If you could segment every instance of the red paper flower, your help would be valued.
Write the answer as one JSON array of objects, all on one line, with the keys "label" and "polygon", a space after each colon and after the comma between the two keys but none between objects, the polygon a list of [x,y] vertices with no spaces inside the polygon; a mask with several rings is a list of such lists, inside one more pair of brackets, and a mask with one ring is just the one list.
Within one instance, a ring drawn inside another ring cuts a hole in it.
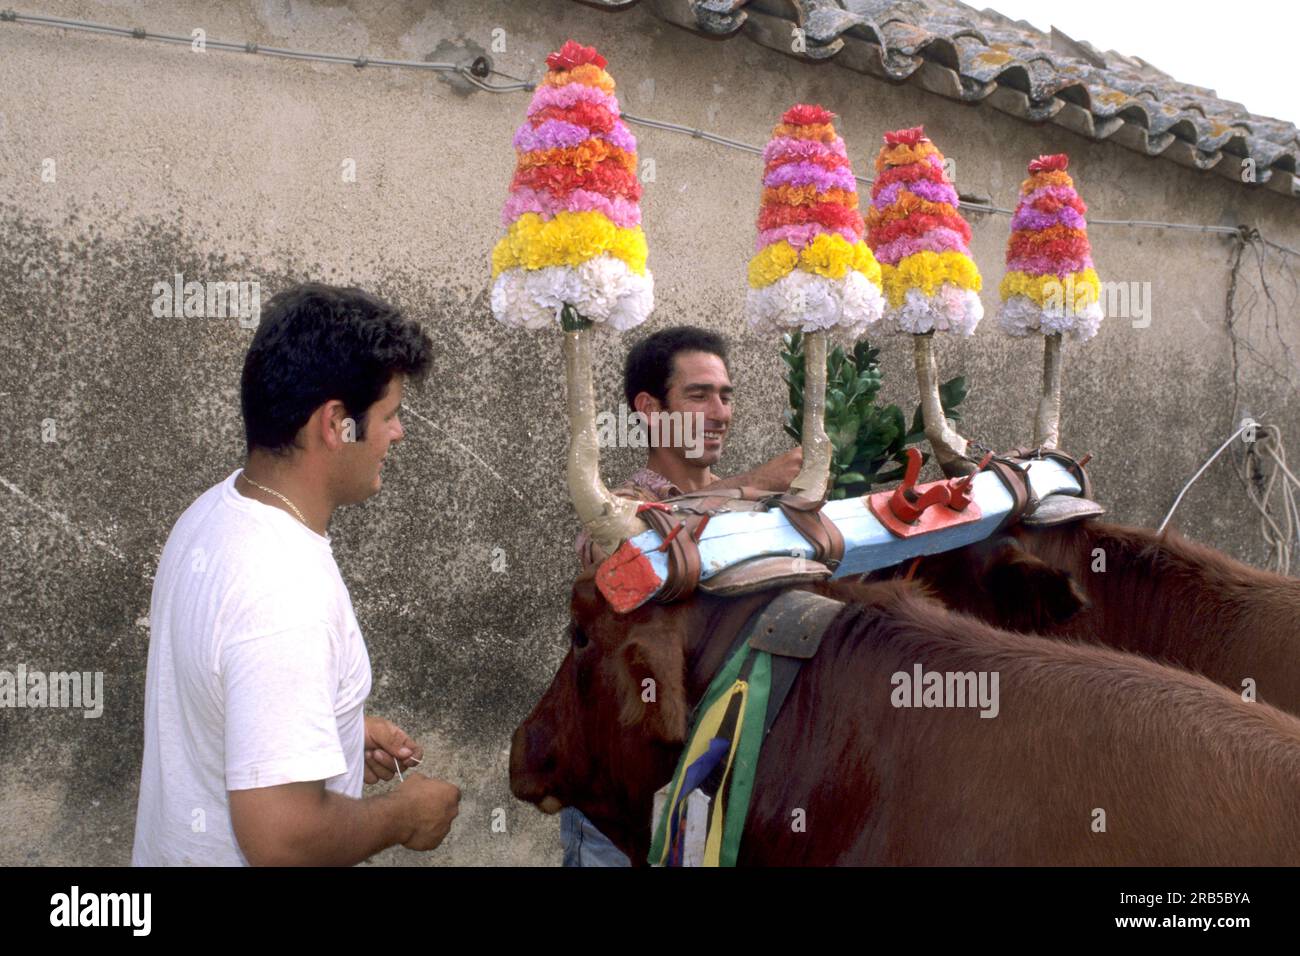
[{"label": "red paper flower", "polygon": [[830,123],[834,119],[835,114],[818,105],[798,104],[785,112],[782,117],[782,122],[791,125],[808,125]]},{"label": "red paper flower", "polygon": [[1065,199],[1054,196],[1041,196],[1030,204],[1031,208],[1037,211],[1049,213],[1054,213],[1067,206],[1073,208],[1081,214],[1086,214],[1088,208],[1076,194]]},{"label": "red paper flower", "polygon": [[548,107],[534,112],[529,118],[530,124],[535,128],[548,120],[554,119],[585,127],[593,132],[609,132],[614,128],[616,116],[604,105],[587,102],[578,102],[569,107]]},{"label": "red paper flower", "polygon": [[774,205],[761,208],[758,219],[758,230],[765,230],[787,225],[815,223],[830,229],[847,228],[860,235],[864,229],[864,224],[859,211],[834,203],[824,202],[809,206]]},{"label": "red paper flower", "polygon": [[1007,256],[1008,260],[1034,256],[1044,256],[1053,261],[1065,259],[1076,259],[1090,255],[1090,245],[1086,234],[1077,235],[1061,238],[1041,239],[1042,233],[1024,232],[1014,232],[1008,242]]},{"label": "red paper flower", "polygon": [[584,46],[570,39],[564,44],[560,50],[552,53],[546,58],[547,65],[553,70],[570,70],[580,65],[591,63],[601,69],[606,68],[607,60],[596,51],[594,47]]},{"label": "red paper flower", "polygon": [[917,126],[911,128],[889,131],[884,134],[884,140],[889,145],[897,145],[904,144],[914,146],[922,142],[929,142],[923,131],[923,126]]},{"label": "red paper flower", "polygon": [[942,184],[947,182],[941,167],[934,166],[929,163],[910,163],[904,165],[887,168],[878,175],[874,181],[872,190],[874,195],[896,181],[910,182],[918,180],[926,180]]},{"label": "red paper flower", "polygon": [[869,230],[867,240],[868,244],[873,250],[884,244],[906,236],[921,236],[935,228],[948,228],[958,233],[967,244],[971,239],[971,229],[968,223],[954,211],[950,214],[938,215],[923,213],[874,225]]},{"label": "red paper flower", "polygon": [[566,196],[575,189],[589,190],[607,196],[619,196],[638,202],[642,194],[642,187],[636,176],[615,161],[605,160],[589,170],[580,171],[570,166],[554,165],[527,167],[517,170],[511,184],[511,191],[524,187],[540,190],[546,190],[558,197]]},{"label": "red paper flower", "polygon": [[1028,168],[1029,172],[1056,171],[1063,171],[1067,169],[1069,160],[1067,154],[1054,154],[1050,155],[1041,155],[1030,162]]}]

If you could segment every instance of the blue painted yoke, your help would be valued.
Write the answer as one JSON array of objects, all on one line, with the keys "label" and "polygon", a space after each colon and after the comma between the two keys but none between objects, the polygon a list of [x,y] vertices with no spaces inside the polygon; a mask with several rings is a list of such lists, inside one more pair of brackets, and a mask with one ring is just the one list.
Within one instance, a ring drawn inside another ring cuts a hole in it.
[{"label": "blue painted yoke", "polygon": [[[844,558],[832,576],[836,578],[857,575],[898,564],[915,557],[953,550],[990,537],[1014,507],[1011,494],[996,474],[985,470],[973,478],[973,497],[982,514],[979,520],[908,538],[895,537],[871,512],[864,496],[828,502],[822,511],[839,529],[845,541]],[[698,543],[701,560],[700,580],[706,580],[725,569],[755,557],[782,555],[812,559],[812,548],[779,510],[729,512],[711,517]],[[1034,459],[1026,462],[1030,488],[1039,500],[1050,494],[1081,495],[1080,482],[1062,465],[1053,459]],[[649,561],[662,586],[668,575],[668,554],[658,550],[664,540],[656,531],[647,531],[630,540]]]}]

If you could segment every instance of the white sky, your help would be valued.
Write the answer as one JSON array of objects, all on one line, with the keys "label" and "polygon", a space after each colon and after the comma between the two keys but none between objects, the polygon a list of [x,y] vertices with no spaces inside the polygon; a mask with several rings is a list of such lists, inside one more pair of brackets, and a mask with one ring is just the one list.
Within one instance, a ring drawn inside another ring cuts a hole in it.
[{"label": "white sky", "polygon": [[1045,32],[1053,25],[1075,39],[1091,43],[1096,49],[1140,57],[1179,81],[1213,89],[1221,97],[1243,103],[1249,111],[1300,124],[1300,85],[1292,68],[1300,61],[1300,0],[1243,0],[1237,3],[1212,3],[1200,0],[962,0],[977,9],[990,8],[1012,19],[1023,19]]}]

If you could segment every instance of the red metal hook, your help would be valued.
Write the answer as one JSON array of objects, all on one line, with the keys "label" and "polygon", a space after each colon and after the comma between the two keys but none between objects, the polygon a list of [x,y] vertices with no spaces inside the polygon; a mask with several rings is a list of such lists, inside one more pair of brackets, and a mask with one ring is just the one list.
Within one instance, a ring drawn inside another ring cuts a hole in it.
[{"label": "red metal hook", "polygon": [[993,456],[993,452],[988,452],[980,462],[975,472],[969,475],[949,481],[948,485],[951,495],[948,506],[954,510],[962,511],[971,503],[970,490],[975,476],[986,468]]},{"label": "red metal hook", "polygon": [[922,460],[920,452],[912,446],[906,450],[908,460],[903,481],[895,490],[889,501],[889,509],[895,517],[908,524],[915,523],[928,508],[949,503],[951,492],[948,486],[941,483],[933,485],[922,494],[917,495],[914,489],[920,471]]}]

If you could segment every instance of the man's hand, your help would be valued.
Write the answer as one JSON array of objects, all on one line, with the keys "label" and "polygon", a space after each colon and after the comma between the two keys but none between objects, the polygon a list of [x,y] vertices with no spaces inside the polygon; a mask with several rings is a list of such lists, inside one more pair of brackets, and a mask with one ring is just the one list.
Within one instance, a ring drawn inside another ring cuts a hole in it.
[{"label": "man's hand", "polygon": [[411,773],[395,792],[397,798],[404,801],[405,818],[411,829],[401,842],[408,849],[424,851],[435,849],[447,835],[459,810],[460,790],[455,785],[417,773]]},{"label": "man's hand", "polygon": [[390,721],[383,718],[368,716],[365,720],[365,783],[372,784],[380,780],[392,780],[398,765],[405,769],[421,761],[423,757],[422,748],[403,731]]},{"label": "man's hand", "polygon": [[803,462],[803,452],[802,445],[781,454],[754,471],[756,485],[780,492],[786,492],[801,470]]},{"label": "man's hand", "polygon": [[776,457],[753,471],[715,482],[707,487],[712,488],[738,488],[749,486],[764,490],[785,493],[802,468],[803,456],[802,447],[797,447]]}]

